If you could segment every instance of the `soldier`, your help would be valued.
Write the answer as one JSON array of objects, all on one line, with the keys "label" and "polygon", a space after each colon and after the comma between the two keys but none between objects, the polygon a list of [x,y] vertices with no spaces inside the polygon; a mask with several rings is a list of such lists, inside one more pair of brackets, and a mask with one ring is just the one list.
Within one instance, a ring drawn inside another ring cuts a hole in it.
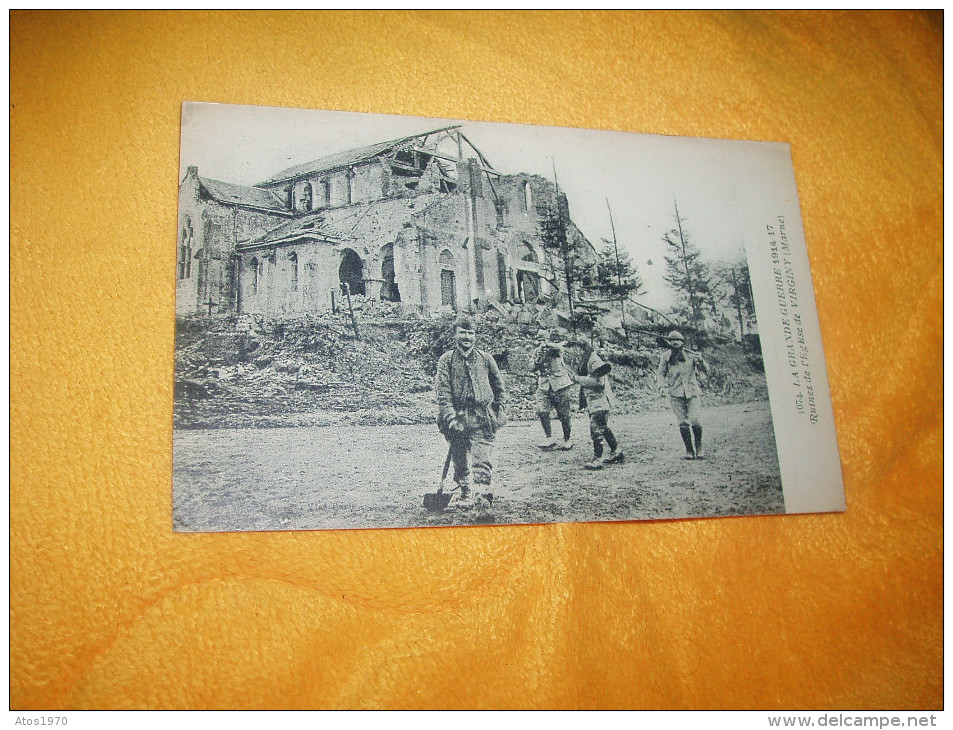
[{"label": "soldier", "polygon": [[537,373],[537,383],[536,400],[537,411],[546,439],[540,448],[550,450],[556,448],[556,441],[553,436],[551,421],[551,410],[555,410],[562,427],[563,440],[559,447],[564,451],[572,448],[571,432],[572,388],[573,382],[563,358],[563,345],[553,340],[548,330],[542,329],[537,333],[537,346],[534,357],[533,371]]},{"label": "soldier", "polygon": [[668,395],[674,412],[678,420],[680,433],[686,449],[685,459],[703,459],[702,433],[700,397],[701,391],[697,376],[698,372],[708,375],[707,365],[699,353],[684,348],[684,337],[679,331],[673,330],[665,337],[670,350],[661,354],[656,375],[659,390],[662,395]]},{"label": "soldier", "polygon": [[[624,452],[620,449],[614,434],[608,424],[611,404],[614,400],[608,375],[611,370],[611,365],[603,360],[595,350],[585,340],[575,340],[571,343],[581,350],[581,360],[578,374],[573,374],[573,379],[581,388],[580,408],[584,400],[590,419],[590,434],[592,439],[594,456],[592,460],[583,466],[588,470],[600,470],[607,464],[621,463],[624,459]],[[609,447],[610,453],[605,456],[604,451],[605,444]]]},{"label": "soldier", "polygon": [[467,499],[471,490],[471,470],[478,497],[482,494],[480,490],[490,486],[492,471],[492,455],[496,432],[505,422],[503,407],[505,395],[502,377],[494,359],[490,354],[475,348],[475,328],[472,319],[464,317],[457,320],[455,327],[455,347],[441,356],[438,362],[435,387],[438,407],[437,422],[439,430],[449,442],[455,482],[459,485],[462,499]]}]

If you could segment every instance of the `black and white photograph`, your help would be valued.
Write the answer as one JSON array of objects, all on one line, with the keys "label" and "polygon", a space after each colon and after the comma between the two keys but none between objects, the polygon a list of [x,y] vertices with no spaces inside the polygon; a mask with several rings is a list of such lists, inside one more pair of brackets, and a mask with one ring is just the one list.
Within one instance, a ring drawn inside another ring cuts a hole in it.
[{"label": "black and white photograph", "polygon": [[846,508],[830,396],[789,147],[781,142],[718,140],[483,122],[188,102],[183,105],[178,196],[172,522],[176,531],[199,532],[388,528],[653,520],[836,511]]}]

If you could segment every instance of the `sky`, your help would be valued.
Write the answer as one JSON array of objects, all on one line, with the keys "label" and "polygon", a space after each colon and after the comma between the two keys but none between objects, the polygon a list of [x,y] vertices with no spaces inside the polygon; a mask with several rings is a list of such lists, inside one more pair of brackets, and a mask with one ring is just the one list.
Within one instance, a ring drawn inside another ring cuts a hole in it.
[{"label": "sky", "polygon": [[737,260],[744,255],[738,197],[744,195],[744,154],[754,146],[773,143],[714,140],[579,129],[325,111],[186,102],[183,107],[180,181],[189,165],[197,165],[201,176],[242,185],[255,185],[289,167],[350,149],[455,124],[501,174],[533,173],[554,180],[567,195],[572,219],[597,249],[613,238],[610,210],[620,251],[628,252],[646,290],[637,300],[655,308],[667,309],[672,303],[672,292],[664,281],[666,246],[661,237],[675,225],[675,201],[685,229],[706,260]]}]

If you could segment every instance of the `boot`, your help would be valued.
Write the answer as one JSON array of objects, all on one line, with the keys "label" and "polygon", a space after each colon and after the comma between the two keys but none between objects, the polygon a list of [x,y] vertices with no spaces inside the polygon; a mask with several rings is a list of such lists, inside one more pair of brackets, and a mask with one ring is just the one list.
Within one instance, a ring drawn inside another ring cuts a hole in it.
[{"label": "boot", "polygon": [[680,424],[679,428],[680,430],[681,436],[686,448],[686,454],[685,459],[692,459],[696,458],[692,437],[691,427],[687,424]]},{"label": "boot", "polygon": [[545,441],[538,447],[544,450],[552,450],[556,445],[556,441],[552,434],[551,421],[549,414],[539,413],[539,419],[545,435]]},{"label": "boot", "polygon": [[617,447],[612,449],[607,457],[606,456],[605,463],[608,464],[618,464],[624,461],[625,456],[622,450]]},{"label": "boot", "polygon": [[704,453],[702,443],[702,425],[692,425],[692,431],[694,435],[695,451],[695,455],[697,459],[704,459]]},{"label": "boot", "polygon": [[460,492],[460,500],[463,501],[467,500],[470,494],[470,484],[468,478],[463,478],[458,481]]}]

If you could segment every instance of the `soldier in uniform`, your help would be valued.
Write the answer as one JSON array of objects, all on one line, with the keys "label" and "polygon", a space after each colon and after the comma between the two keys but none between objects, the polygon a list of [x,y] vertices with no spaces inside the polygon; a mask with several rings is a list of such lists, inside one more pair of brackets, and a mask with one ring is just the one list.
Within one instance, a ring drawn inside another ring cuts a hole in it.
[{"label": "soldier in uniform", "polygon": [[505,394],[501,373],[491,354],[475,348],[475,328],[472,319],[464,317],[457,320],[455,327],[455,347],[441,356],[438,362],[435,386],[438,412],[437,423],[440,431],[449,442],[455,482],[459,485],[462,499],[467,499],[471,491],[471,473],[477,497],[490,485],[493,467],[492,462],[495,434],[505,421],[503,406]]},{"label": "soldier in uniform", "polygon": [[666,337],[669,350],[661,355],[656,375],[659,392],[669,397],[672,408],[678,420],[680,434],[686,449],[685,459],[704,459],[700,401],[701,389],[696,375],[700,372],[707,376],[708,372],[707,364],[699,353],[684,348],[684,337],[679,331],[673,330]]},{"label": "soldier in uniform", "polygon": [[[580,408],[584,402],[590,418],[590,433],[593,445],[594,458],[583,466],[588,470],[600,470],[607,464],[621,463],[624,459],[624,455],[609,424],[610,409],[614,400],[608,375],[611,370],[611,365],[603,360],[590,344],[584,340],[575,340],[571,343],[581,351],[580,369],[572,378],[581,387]],[[610,452],[606,455],[603,448],[608,445]]]},{"label": "soldier in uniform", "polygon": [[537,373],[536,407],[546,440],[539,447],[545,450],[553,450],[557,444],[552,432],[551,411],[555,411],[562,427],[563,441],[558,447],[564,451],[572,448],[571,432],[572,394],[573,381],[568,368],[563,358],[563,345],[552,339],[549,331],[544,329],[538,332],[533,371]]}]

